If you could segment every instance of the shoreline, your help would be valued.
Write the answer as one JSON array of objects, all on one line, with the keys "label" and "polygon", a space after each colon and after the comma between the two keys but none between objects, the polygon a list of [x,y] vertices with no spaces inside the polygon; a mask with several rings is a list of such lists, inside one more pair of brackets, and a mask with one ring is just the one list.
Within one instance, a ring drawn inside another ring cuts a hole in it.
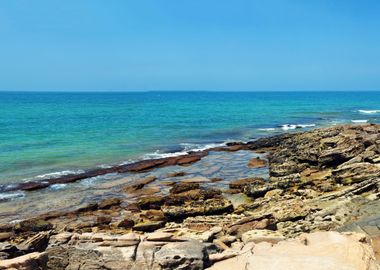
[{"label": "shoreline", "polygon": [[43,189],[55,184],[66,184],[97,176],[105,175],[111,173],[116,173],[135,172],[133,173],[145,172],[153,169],[176,165],[187,165],[198,161],[209,154],[212,151],[216,152],[225,151],[253,150],[262,147],[267,143],[269,148],[268,138],[285,137],[287,133],[275,135],[259,138],[255,140],[246,142],[237,141],[235,142],[226,142],[224,146],[211,147],[203,150],[192,150],[184,152],[183,154],[166,157],[158,158],[145,159],[126,164],[122,164],[100,168],[90,169],[79,173],[67,174],[57,177],[46,178],[36,181],[33,180],[14,184],[0,184],[0,192],[21,191],[30,191]]},{"label": "shoreline", "polygon": [[[324,255],[318,252],[324,242],[327,247],[336,244],[332,254],[338,250],[349,252],[348,246],[358,248],[366,253],[349,255],[364,264],[371,264],[372,269],[377,269],[376,260],[380,260],[380,157],[380,124],[338,126],[314,129],[310,131],[283,134],[244,143],[234,142],[225,146],[177,157],[141,161],[114,170],[129,170],[134,175],[143,175],[135,181],[121,182],[117,191],[134,195],[134,201],[129,201],[116,196],[106,198],[66,211],[51,211],[28,219],[0,225],[0,247],[4,246],[0,254],[10,264],[16,259],[25,263],[24,258],[36,252],[34,261],[43,261],[47,269],[62,270],[79,265],[90,265],[95,269],[149,269],[175,269],[181,265],[187,269],[226,269],[237,262],[245,262],[239,269],[246,269],[254,255],[247,256],[246,249],[255,255],[260,248],[269,245],[268,255],[269,261],[279,259],[271,251],[283,246],[299,244],[296,254],[309,254],[308,247],[316,244],[316,250],[310,252],[324,261]],[[262,155],[236,161],[242,166],[255,168],[249,178],[235,178],[226,180],[227,188],[222,188],[216,184],[224,180],[190,176],[177,168],[191,168],[199,164],[210,169],[228,155],[227,164],[242,152],[253,152]],[[165,176],[159,181],[154,174],[144,173],[159,167]],[[268,179],[257,176],[258,168],[267,168]],[[170,164],[177,164],[176,170],[164,170]],[[166,186],[166,192],[159,192],[159,185]],[[303,239],[313,239],[310,244],[303,244]],[[104,189],[110,188],[114,183],[105,183]],[[338,265],[350,263],[345,260]],[[337,258],[348,255],[337,254]],[[362,261],[364,257],[371,261]],[[193,250],[199,251],[195,256]],[[214,159],[206,160],[214,155]]]}]

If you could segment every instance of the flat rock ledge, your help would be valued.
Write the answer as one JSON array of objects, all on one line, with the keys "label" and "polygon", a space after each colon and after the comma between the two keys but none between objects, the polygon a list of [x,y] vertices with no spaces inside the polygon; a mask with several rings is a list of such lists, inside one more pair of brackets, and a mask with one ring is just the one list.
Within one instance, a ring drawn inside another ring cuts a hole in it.
[{"label": "flat rock ledge", "polygon": [[205,269],[216,270],[232,269],[237,270],[301,270],[305,269],[318,270],[347,270],[351,269],[364,270],[375,270],[380,268],[376,261],[375,254],[365,235],[357,233],[317,232],[309,234],[303,234],[294,239],[283,240],[272,242],[262,238],[257,243],[253,241],[233,246],[224,250],[214,245],[191,239],[176,238],[167,233],[154,233],[142,236],[132,233],[121,235],[111,235],[92,233],[77,234],[71,233],[58,234],[51,238],[49,248],[44,252],[35,252],[12,259],[2,260],[0,264],[0,269],[44,270],[48,269],[63,270],[95,269],[106,270],[126,270],[130,269],[139,270],[147,269],[158,270],[180,269],[199,270]]}]

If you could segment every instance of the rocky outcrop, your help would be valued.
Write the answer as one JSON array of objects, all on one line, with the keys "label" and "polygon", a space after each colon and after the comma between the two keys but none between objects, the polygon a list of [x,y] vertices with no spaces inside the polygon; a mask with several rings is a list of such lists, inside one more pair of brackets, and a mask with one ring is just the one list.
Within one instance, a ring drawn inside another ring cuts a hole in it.
[{"label": "rocky outcrop", "polygon": [[[27,266],[32,259],[33,269],[54,269],[58,270],[83,269],[204,269],[214,264],[214,269],[377,269],[368,239],[362,236],[333,233],[312,233],[318,231],[357,231],[365,234],[380,255],[380,235],[378,214],[380,210],[380,157],[380,127],[375,125],[360,125],[356,126],[342,126],[299,133],[281,135],[246,143],[234,143],[215,150],[228,151],[250,150],[267,154],[268,162],[254,158],[254,167],[268,166],[257,171],[264,172],[269,169],[269,177],[260,175],[228,182],[224,179],[217,179],[225,188],[216,187],[213,179],[192,175],[170,180],[161,193],[150,187],[156,176],[145,176],[120,188],[120,192],[128,193],[132,199],[125,201],[117,194],[68,212],[51,212],[41,216],[11,224],[0,225],[0,259],[7,262],[15,259]],[[137,172],[170,165],[183,165],[199,160],[205,153],[190,153],[180,157],[140,162],[129,166],[129,171]],[[164,174],[171,178],[187,175],[183,173],[168,175],[166,170]],[[47,267],[42,258],[48,257]],[[246,159],[241,166],[247,167]]]},{"label": "rocky outcrop", "polygon": [[293,135],[278,143],[276,150],[269,155],[270,169],[270,174],[273,180],[278,181],[285,177],[291,177],[296,181],[300,179],[300,174],[306,169],[313,169],[317,172],[329,168],[333,169],[330,179],[338,183],[349,184],[375,177],[380,175],[380,170],[378,158],[380,154],[380,129],[378,125],[369,125],[338,126],[330,128],[318,129],[308,132],[293,134]]}]

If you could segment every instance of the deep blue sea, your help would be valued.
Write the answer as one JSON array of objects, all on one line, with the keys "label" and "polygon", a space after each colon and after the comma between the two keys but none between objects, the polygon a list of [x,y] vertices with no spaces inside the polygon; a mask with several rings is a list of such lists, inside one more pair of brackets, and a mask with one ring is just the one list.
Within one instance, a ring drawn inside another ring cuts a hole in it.
[{"label": "deep blue sea", "polygon": [[164,92],[120,93],[82,93],[0,92],[0,183],[12,183],[34,179],[41,179],[49,175],[60,174],[102,166],[124,163],[144,158],[152,158],[192,149],[200,149],[233,140],[248,140],[285,131],[305,130],[310,128],[347,123],[371,122],[380,124],[380,92]]}]

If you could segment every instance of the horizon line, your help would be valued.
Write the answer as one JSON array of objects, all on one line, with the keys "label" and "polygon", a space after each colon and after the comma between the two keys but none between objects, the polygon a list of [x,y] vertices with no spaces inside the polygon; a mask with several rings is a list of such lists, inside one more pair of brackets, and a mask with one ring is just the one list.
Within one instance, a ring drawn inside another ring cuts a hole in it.
[{"label": "horizon line", "polygon": [[380,90],[360,90],[351,89],[347,90],[0,90],[0,93],[139,93],[162,92],[226,92],[230,93],[253,92],[285,92],[380,92]]}]

